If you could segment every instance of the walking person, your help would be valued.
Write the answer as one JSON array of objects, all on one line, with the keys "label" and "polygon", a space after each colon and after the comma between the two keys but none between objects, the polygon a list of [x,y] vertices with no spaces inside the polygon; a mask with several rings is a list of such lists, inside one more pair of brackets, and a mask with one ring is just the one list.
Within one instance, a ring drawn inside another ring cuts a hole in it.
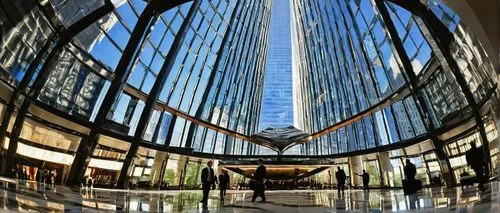
[{"label": "walking person", "polygon": [[485,167],[487,167],[487,165],[484,160],[484,157],[483,152],[481,149],[477,148],[475,142],[470,143],[471,147],[466,153],[466,160],[468,165],[473,169],[476,174],[477,179],[478,183],[478,187],[481,191],[485,190],[483,185],[485,182],[486,177],[485,172]]},{"label": "walking person", "polygon": [[264,181],[266,174],[266,167],[262,164],[264,164],[264,160],[263,159],[259,159],[259,165],[256,170],[253,176],[254,181],[255,179],[255,184],[253,188],[254,191],[252,199],[252,202],[255,202],[256,198],[259,196],[262,198],[261,202],[265,202],[266,201],[265,192],[265,186]]},{"label": "walking person", "polygon": [[346,175],[344,171],[339,167],[337,167],[337,172],[335,173],[337,181],[338,193],[340,193],[341,189],[343,193],[345,189],[345,187]]},{"label": "walking person", "polygon": [[422,189],[422,182],[419,180],[415,179],[416,174],[417,174],[416,170],[416,166],[408,159],[406,159],[406,164],[404,167],[405,178],[403,181],[403,190],[405,195],[411,194],[415,194],[417,191]]},{"label": "walking person", "polygon": [[42,170],[39,166],[36,171],[35,169],[35,177],[37,182],[41,182],[42,181],[41,172],[41,170]]},{"label": "walking person", "polygon": [[222,172],[219,176],[219,180],[220,198],[222,200],[224,200],[224,196],[225,198],[227,188],[229,188],[229,181],[230,183],[229,176],[227,170],[222,170]]},{"label": "walking person", "polygon": [[50,185],[51,183],[52,185],[51,178],[50,172],[51,173],[49,169],[46,169],[45,172],[45,183]]},{"label": "walking person", "polygon": [[363,191],[369,191],[369,180],[370,178],[368,173],[364,170],[363,169],[363,174],[357,176],[361,176],[363,181]]},{"label": "walking person", "polygon": [[24,169],[22,170],[24,170],[23,175],[24,180],[29,180],[30,178],[28,177],[30,177],[28,173],[28,170]]},{"label": "walking person", "polygon": [[201,202],[205,208],[206,207],[208,202],[208,197],[211,186],[214,190],[215,188],[215,178],[214,171],[212,167],[213,162],[212,161],[208,161],[207,163],[207,167],[206,167],[202,170],[201,179],[202,185],[203,197],[201,201]]},{"label": "walking person", "polygon": [[38,172],[40,180],[41,183],[45,183],[45,170],[43,169],[39,169]]},{"label": "walking person", "polygon": [[23,169],[22,167],[18,165],[17,174],[17,179],[24,180],[24,176],[23,178],[24,174]]}]

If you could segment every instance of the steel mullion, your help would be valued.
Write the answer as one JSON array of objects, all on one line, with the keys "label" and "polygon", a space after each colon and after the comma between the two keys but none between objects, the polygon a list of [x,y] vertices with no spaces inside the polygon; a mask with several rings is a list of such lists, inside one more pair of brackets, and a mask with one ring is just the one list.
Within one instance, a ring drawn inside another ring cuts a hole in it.
[{"label": "steel mullion", "polygon": [[[78,184],[83,175],[84,169],[87,166],[90,159],[88,157],[97,144],[99,139],[101,128],[107,119],[107,115],[111,110],[117,97],[124,86],[137,60],[140,53],[140,48],[149,34],[152,20],[154,16],[155,10],[150,4],[148,4],[138,21],[116,68],[114,72],[115,76],[102,103],[88,137],[80,142],[75,160],[69,174],[68,183],[69,185]],[[172,2],[174,5],[176,2]]]},{"label": "steel mullion", "polygon": [[[199,0],[194,0],[187,17],[183,22],[179,30],[178,34],[173,41],[173,45],[168,53],[164,63],[152,88],[138,122],[132,142],[123,164],[117,183],[118,187],[124,188],[128,174],[129,168],[132,163],[133,158],[136,154],[142,141],[143,136],[152,115],[154,107],[161,92],[161,89],[164,85],[164,83],[170,72],[170,69],[173,63],[172,62],[176,55],[177,55],[178,47],[182,45],[190,23],[196,12],[199,6],[200,2]],[[152,19],[151,24],[155,24],[159,16],[156,12]],[[143,41],[145,43],[150,41]]]},{"label": "steel mullion", "polygon": [[[11,133],[9,145],[9,149],[7,152],[7,159],[10,159],[7,164],[5,174],[10,176],[14,175],[9,172],[16,167],[16,153],[18,142],[24,122],[27,113],[32,101],[36,99],[40,93],[42,88],[47,80],[51,71],[50,66],[54,64],[58,55],[63,51],[64,46],[70,42],[72,38],[99,19],[109,13],[114,8],[110,1],[106,1],[105,5],[95,10],[85,17],[79,20],[62,32],[60,36],[48,54],[46,61],[38,73],[34,81],[28,94],[25,98],[20,109],[18,111]],[[22,85],[18,85],[18,95],[24,90],[28,88],[31,79],[35,73],[38,66],[33,64],[32,72],[26,73],[21,82]],[[11,96],[12,100],[12,105],[14,106],[17,98],[15,94]],[[40,63],[44,55],[39,53],[40,54],[39,63]],[[11,116],[16,107],[12,107]],[[8,117],[6,123],[8,124],[10,117]]]},{"label": "steel mullion", "polygon": [[[222,53],[225,48],[226,42],[232,29],[231,25],[234,21],[236,17],[236,12],[237,14],[240,2],[239,0],[233,9],[229,23],[222,39],[220,48],[217,53],[218,57],[217,57],[213,67],[212,72],[209,77],[206,88],[201,98],[201,102],[194,116],[200,119],[203,112],[207,99],[212,87],[214,79],[217,74],[221,60],[225,60],[225,64],[222,65],[227,67],[227,61],[230,56],[229,54],[233,51],[229,47],[228,52],[225,58],[221,58],[223,54]],[[192,141],[192,136],[195,130],[193,122],[188,133],[188,137],[186,143],[186,144],[191,145]],[[223,80],[227,69],[224,69],[219,80],[217,84],[218,86],[216,90],[220,89],[220,84]],[[202,143],[201,144],[200,149],[202,152],[206,133],[200,140]],[[214,101],[217,102],[218,92],[216,92],[215,96]],[[207,120],[210,122],[212,116],[209,116]],[[230,42],[229,46],[233,41],[233,37]],[[237,34],[237,29],[233,32]],[[210,111],[212,111],[212,106],[210,106]]]},{"label": "steel mullion", "polygon": [[[384,19],[384,23],[392,38],[393,43],[398,53],[400,59],[403,64],[405,73],[408,80],[410,84],[410,89],[413,96],[416,96],[416,100],[421,103],[419,108],[417,104],[417,108],[419,113],[422,118],[428,118],[427,124],[429,129],[429,133],[431,141],[435,147],[436,153],[440,161],[444,161],[447,166],[449,172],[452,169],[449,160],[443,152],[442,147],[438,143],[439,140],[435,132],[435,128],[430,116],[426,105],[425,104],[425,100],[422,95],[418,90],[418,79],[415,74],[410,60],[404,50],[404,47],[396,29],[395,25],[390,17],[389,9],[385,4],[385,0],[375,0],[378,9],[383,19]],[[450,176],[447,181],[451,186],[454,186],[454,176],[453,172],[450,172]]]}]

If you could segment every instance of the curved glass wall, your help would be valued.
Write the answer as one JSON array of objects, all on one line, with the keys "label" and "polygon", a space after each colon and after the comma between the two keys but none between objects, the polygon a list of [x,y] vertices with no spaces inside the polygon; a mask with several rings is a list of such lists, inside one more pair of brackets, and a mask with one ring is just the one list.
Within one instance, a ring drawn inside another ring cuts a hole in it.
[{"label": "curved glass wall", "polygon": [[[6,139],[0,147],[9,152],[7,143],[20,142],[21,146],[10,152],[25,156],[28,151],[43,149],[64,155],[65,159],[72,159],[84,149],[89,149],[85,172],[104,185],[118,181],[120,170],[131,161],[130,176],[144,180],[162,180],[195,186],[200,162],[177,156],[170,158],[186,165],[190,173],[187,177],[181,175],[182,168],[166,169],[164,165],[174,165],[167,155],[170,151],[200,156],[233,157],[274,153],[271,149],[253,141],[251,136],[259,130],[271,17],[272,1],[171,1],[155,5],[139,0],[94,0],[83,4],[76,0],[27,1],[0,4],[1,46],[0,57],[1,79],[5,87],[15,91],[15,98],[2,94],[2,107],[4,126],[0,132]],[[420,9],[432,14],[447,30],[449,37],[437,35],[435,23],[394,1],[378,0],[342,0],[326,1],[292,0],[290,6],[294,99],[294,116],[296,127],[312,135],[310,140],[284,155],[320,157],[325,156],[346,156],[392,148],[399,148],[437,138],[447,131],[472,120],[486,128],[477,128],[478,140],[481,144],[496,143],[496,128],[491,115],[480,111],[496,89],[495,70],[481,43],[455,12],[440,1],[434,0]],[[444,155],[437,153],[418,153],[417,159],[431,172],[439,170],[436,164]],[[463,155],[454,151],[462,143],[452,142],[459,145],[448,145],[444,154],[453,158],[451,168],[461,168],[460,159]],[[381,160],[373,158],[363,164],[375,171],[380,167]],[[109,108],[101,125],[95,125],[102,108]],[[394,155],[388,161],[399,167],[402,155]],[[19,116],[14,111],[25,109],[26,120],[15,121]],[[440,45],[446,38],[451,40],[449,50]],[[402,173],[394,170],[385,175],[397,177]],[[130,66],[123,68],[124,58],[130,58]],[[143,32],[137,31],[146,21],[148,25]],[[492,147],[491,156],[497,160],[497,152]],[[460,140],[447,138],[443,143]],[[111,94],[115,88],[119,88],[116,95]],[[58,119],[46,118],[47,113]],[[152,7],[151,17],[146,16]],[[142,127],[144,118],[149,118]]]},{"label": "curved glass wall", "polygon": [[[451,69],[444,59],[443,52],[437,47],[435,39],[429,35],[429,28],[420,17],[414,15],[409,11],[389,1],[380,5],[377,1],[363,0],[323,2],[293,0],[296,42],[294,47],[299,50],[294,59],[298,65],[295,71],[300,76],[296,86],[300,92],[296,100],[301,118],[298,123],[303,130],[312,133],[343,123],[345,124],[316,139],[311,143],[302,145],[302,153],[306,155],[325,155],[349,152],[411,140],[419,136],[433,134],[428,127],[439,128],[455,123],[454,117],[458,115],[465,119],[463,113],[470,106]],[[432,1],[429,5],[429,9],[448,26],[454,37],[454,51],[452,55],[457,62],[470,90],[474,95],[474,101],[479,102],[495,89],[495,81],[485,76],[494,76],[494,69],[488,57],[478,41],[470,35],[456,14],[439,1]],[[395,29],[403,48],[398,50],[386,24],[388,17]],[[414,81],[419,86],[416,90],[410,86],[411,76],[415,76]],[[401,61],[408,59],[412,69],[404,68]],[[379,7],[384,7],[388,12],[388,16],[383,17]],[[408,96],[405,91],[418,94]],[[390,104],[380,104],[389,99]],[[426,118],[430,118],[432,124],[428,124]]]}]

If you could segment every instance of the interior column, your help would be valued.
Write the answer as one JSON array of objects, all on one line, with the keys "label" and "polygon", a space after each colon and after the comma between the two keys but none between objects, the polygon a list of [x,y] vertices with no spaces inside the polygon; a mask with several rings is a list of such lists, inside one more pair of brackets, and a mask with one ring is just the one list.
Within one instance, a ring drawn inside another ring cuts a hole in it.
[{"label": "interior column", "polygon": [[362,157],[358,155],[359,156],[354,156],[349,158],[350,171],[344,171],[347,172],[345,173],[350,175],[351,183],[351,185],[356,185],[361,186],[362,184],[362,180],[359,178],[358,178],[357,174],[362,174],[363,168],[363,166]]}]

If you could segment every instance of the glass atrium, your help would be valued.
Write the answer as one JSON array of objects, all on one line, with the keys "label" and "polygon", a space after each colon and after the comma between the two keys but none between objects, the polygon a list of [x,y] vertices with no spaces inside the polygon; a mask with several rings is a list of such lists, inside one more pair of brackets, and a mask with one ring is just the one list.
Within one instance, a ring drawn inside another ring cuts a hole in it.
[{"label": "glass atrium", "polygon": [[[356,177],[364,169],[370,174],[372,188],[396,188],[402,186],[404,161],[409,158],[417,166],[417,176],[425,186],[433,185],[433,176],[442,177],[442,185],[449,187],[459,186],[461,172],[475,173],[466,163],[465,153],[474,142],[484,153],[492,178],[499,175],[499,144],[500,100],[498,82],[500,78],[500,7],[481,12],[479,3],[468,0],[324,0],[149,0],[26,0],[16,1],[0,0],[0,116],[1,176],[20,179],[19,170],[29,180],[38,182],[45,171],[54,174],[54,184],[79,187],[83,179],[92,180],[94,187],[123,189],[178,190],[199,189],[201,172],[208,160],[214,160],[216,171],[228,170],[233,183],[244,183],[260,157],[279,173],[294,168],[304,173],[302,180],[321,182],[324,188],[331,188],[336,179],[330,174],[343,167],[353,185],[361,185],[361,179]],[[285,145],[257,137],[261,131],[282,131],[292,125],[294,133],[304,135],[300,140],[287,139]]]}]

